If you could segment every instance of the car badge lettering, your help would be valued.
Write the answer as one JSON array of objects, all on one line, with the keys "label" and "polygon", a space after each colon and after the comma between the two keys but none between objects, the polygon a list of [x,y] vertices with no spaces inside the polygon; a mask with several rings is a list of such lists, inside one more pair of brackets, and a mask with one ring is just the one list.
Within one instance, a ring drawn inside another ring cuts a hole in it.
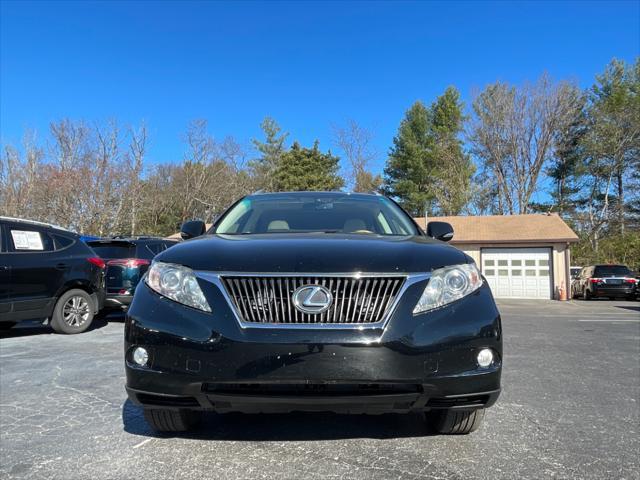
[{"label": "car badge lettering", "polygon": [[303,313],[312,314],[317,314],[322,313],[329,309],[333,301],[332,293],[325,287],[317,285],[305,285],[300,287],[293,292],[292,298],[295,308]]}]

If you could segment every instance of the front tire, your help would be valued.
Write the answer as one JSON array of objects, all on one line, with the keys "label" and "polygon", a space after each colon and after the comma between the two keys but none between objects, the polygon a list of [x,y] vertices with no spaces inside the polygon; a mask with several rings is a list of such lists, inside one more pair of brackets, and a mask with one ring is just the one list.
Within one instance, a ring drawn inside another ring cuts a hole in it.
[{"label": "front tire", "polygon": [[84,332],[92,323],[94,316],[94,308],[93,301],[90,296],[86,291],[78,289],[73,289],[64,293],[58,300],[55,306],[51,320],[51,326],[56,333],[73,334]]},{"label": "front tire", "polygon": [[200,412],[191,410],[179,410],[157,409],[152,409],[144,408],[144,418],[152,429],[161,432],[184,432],[190,430],[198,424],[201,416]]},{"label": "front tire", "polygon": [[468,410],[458,410],[449,409],[445,410],[434,410],[426,413],[426,419],[429,426],[435,431],[441,434],[468,434],[478,429],[482,424],[484,417],[484,409]]}]

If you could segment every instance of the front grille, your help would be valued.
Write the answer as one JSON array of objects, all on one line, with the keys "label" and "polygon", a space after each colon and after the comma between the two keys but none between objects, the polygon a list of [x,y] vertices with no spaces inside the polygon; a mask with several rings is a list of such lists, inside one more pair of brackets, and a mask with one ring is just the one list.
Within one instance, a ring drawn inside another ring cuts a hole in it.
[{"label": "front grille", "polygon": [[[222,278],[225,287],[239,315],[244,322],[258,324],[369,324],[381,322],[393,304],[404,282],[405,277],[329,276],[272,276],[268,277],[254,276],[226,276]],[[294,290],[306,285],[321,285],[331,292],[333,301],[329,309],[321,313],[312,314],[299,311],[294,305],[292,297]]]}]

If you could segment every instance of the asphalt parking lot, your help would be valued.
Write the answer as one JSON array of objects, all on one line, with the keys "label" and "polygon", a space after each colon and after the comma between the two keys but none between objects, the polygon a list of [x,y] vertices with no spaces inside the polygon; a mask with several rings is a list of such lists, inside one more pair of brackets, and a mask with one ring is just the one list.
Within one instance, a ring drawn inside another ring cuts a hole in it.
[{"label": "asphalt parking lot", "polygon": [[488,410],[482,430],[467,436],[436,436],[428,433],[418,415],[348,416],[325,414],[263,415],[209,415],[202,428],[193,434],[175,437],[157,436],[146,426],[140,410],[125,400],[122,354],[122,320],[117,317],[99,321],[91,332],[74,336],[55,335],[46,327],[29,325],[15,328],[0,337],[0,478],[65,479],[258,478],[439,478],[553,478],[636,479],[640,477],[640,302],[612,301],[572,302],[511,301],[499,302],[503,318],[505,352],[502,396],[495,407]]}]

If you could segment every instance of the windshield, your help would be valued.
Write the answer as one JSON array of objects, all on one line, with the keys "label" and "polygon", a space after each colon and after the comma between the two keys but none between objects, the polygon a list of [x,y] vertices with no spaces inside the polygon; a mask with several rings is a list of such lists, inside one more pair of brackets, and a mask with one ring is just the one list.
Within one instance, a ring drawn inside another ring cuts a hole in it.
[{"label": "windshield", "polygon": [[625,276],[631,274],[630,270],[625,266],[613,265],[608,266],[597,266],[594,271],[594,277],[604,277]]},{"label": "windshield", "polygon": [[381,196],[350,194],[306,193],[304,194],[277,194],[249,197],[245,198],[228,211],[215,230],[215,234],[261,234],[284,233],[336,233],[374,235],[417,235],[418,231],[412,221],[395,203]]}]

